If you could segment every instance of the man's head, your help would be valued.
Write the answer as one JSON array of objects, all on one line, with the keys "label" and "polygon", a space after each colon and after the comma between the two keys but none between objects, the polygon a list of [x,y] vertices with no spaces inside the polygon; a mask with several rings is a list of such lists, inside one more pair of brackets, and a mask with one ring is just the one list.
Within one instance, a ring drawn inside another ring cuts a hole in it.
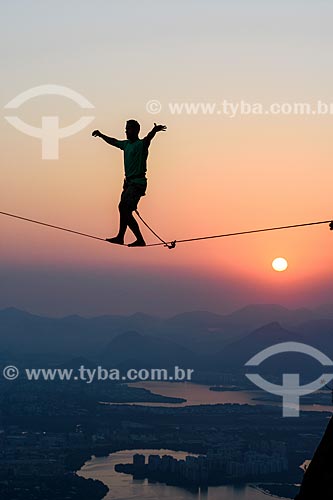
[{"label": "man's head", "polygon": [[135,140],[139,137],[138,136],[140,129],[140,125],[136,120],[132,119],[131,119],[126,122],[126,126],[125,130],[127,139],[131,141]]}]

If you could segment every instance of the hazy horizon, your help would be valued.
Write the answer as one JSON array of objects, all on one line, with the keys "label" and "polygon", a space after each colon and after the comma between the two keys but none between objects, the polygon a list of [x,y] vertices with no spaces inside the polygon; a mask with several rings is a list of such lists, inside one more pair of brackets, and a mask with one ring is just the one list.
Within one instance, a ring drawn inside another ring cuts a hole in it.
[{"label": "hazy horizon", "polygon": [[289,311],[307,310],[321,314],[325,317],[325,312],[320,312],[320,308],[333,307],[329,302],[310,307],[303,306],[295,307],[289,307],[280,303],[248,303],[236,308],[220,310],[206,309],[188,309],[175,312],[171,312],[167,314],[155,314],[142,310],[135,310],[125,313],[101,313],[96,315],[92,314],[76,313],[67,314],[63,315],[59,314],[51,315],[50,314],[22,308],[12,305],[0,308],[0,313],[9,310],[15,310],[37,316],[55,318],[65,318],[69,316],[78,316],[86,319],[107,316],[121,316],[128,317],[142,314],[148,316],[155,317],[159,319],[170,319],[174,317],[188,314],[203,313],[214,314],[222,316],[226,316],[251,308],[260,308],[279,307],[284,308]]}]

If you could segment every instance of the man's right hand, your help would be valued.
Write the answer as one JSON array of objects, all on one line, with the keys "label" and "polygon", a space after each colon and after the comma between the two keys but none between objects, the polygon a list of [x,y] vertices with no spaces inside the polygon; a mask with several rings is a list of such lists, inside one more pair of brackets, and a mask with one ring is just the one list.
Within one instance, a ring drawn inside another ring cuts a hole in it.
[{"label": "man's right hand", "polygon": [[92,136],[95,137],[99,137],[101,136],[101,132],[99,130],[95,130],[92,132]]}]

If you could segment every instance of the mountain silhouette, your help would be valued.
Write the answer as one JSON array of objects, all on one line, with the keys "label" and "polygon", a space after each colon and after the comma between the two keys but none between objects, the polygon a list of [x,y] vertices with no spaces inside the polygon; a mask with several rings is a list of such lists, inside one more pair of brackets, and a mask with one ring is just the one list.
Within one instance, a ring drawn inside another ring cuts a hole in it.
[{"label": "mountain silhouette", "polygon": [[159,338],[143,335],[134,331],[128,331],[116,337],[104,348],[100,358],[105,365],[126,365],[128,361],[135,361],[136,366],[142,364],[142,367],[155,367],[162,368],[192,362],[195,356],[190,350],[175,343]]},{"label": "mountain silhouette", "polygon": [[217,354],[217,358],[222,362],[225,367],[241,369],[248,360],[253,356],[264,349],[283,342],[296,341],[301,341],[300,336],[283,328],[278,322],[273,322],[257,329],[243,338],[235,342],[228,345]]},{"label": "mountain silhouette", "polygon": [[[221,315],[204,311],[187,312],[166,319],[138,313],[129,316],[109,315],[87,318],[75,315],[59,318],[43,317],[13,308],[0,310],[0,347],[1,359],[10,361],[21,357],[22,361],[45,360],[54,365],[81,356],[94,362],[101,360],[123,363],[128,359],[137,360],[141,363],[153,361],[157,363],[186,363],[192,368],[197,366],[209,370],[214,368],[220,372],[242,366],[249,358],[261,350],[276,343],[293,340],[309,344],[320,349],[329,356],[333,356],[333,318],[329,317],[329,306],[324,306],[324,317],[318,316],[317,310],[298,309],[293,311],[283,307],[274,305],[251,305],[228,315]],[[291,323],[286,326],[279,318]]]}]

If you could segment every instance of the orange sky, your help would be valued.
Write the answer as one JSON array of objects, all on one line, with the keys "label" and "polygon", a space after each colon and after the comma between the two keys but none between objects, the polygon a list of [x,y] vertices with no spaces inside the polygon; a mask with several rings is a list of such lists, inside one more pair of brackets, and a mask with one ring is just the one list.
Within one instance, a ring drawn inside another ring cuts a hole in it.
[{"label": "orange sky", "polygon": [[[167,102],[241,100],[268,103],[274,102],[330,100],[332,75],[324,56],[330,52],[332,34],[323,9],[320,16],[308,7],[301,12],[284,2],[274,8],[257,1],[246,20],[234,7],[211,0],[209,10],[195,1],[192,13],[180,7],[177,19],[164,7],[143,1],[141,13],[131,13],[128,0],[114,11],[108,2],[101,2],[109,19],[108,26],[102,12],[86,2],[80,14],[69,6],[65,17],[57,16],[49,5],[46,19],[36,4],[26,13],[34,24],[34,36],[26,40],[13,4],[7,7],[2,23],[11,23],[11,30],[4,33],[9,69],[2,86],[3,105],[24,90],[47,83],[64,85],[84,95],[94,106],[95,121],[80,133],[60,141],[59,160],[41,160],[41,142],[19,132],[2,119],[0,123],[2,141],[1,160],[1,210],[7,211],[105,237],[115,234],[118,227],[117,207],[123,176],[122,153],[90,135],[94,128],[122,139],[126,118],[136,118],[141,122],[143,135],[157,122],[167,124],[168,131],[157,136],[151,145],[148,167],[148,193],[139,206],[140,212],[164,238],[175,239],[333,218],[331,202],[332,168],[331,116],[237,116],[171,115]],[[333,233],[323,226],[179,245],[172,251],[162,248],[136,249],[120,248],[1,217],[0,272],[8,285],[0,295],[0,307],[11,305],[54,314],[146,311],[169,314],[185,308],[227,310],[252,302],[279,302],[290,306],[330,302],[332,295]],[[16,113],[23,120],[38,127],[42,116],[58,114],[62,125],[69,125],[85,113],[67,99],[44,95],[23,105]],[[289,267],[285,273],[274,273],[270,262],[279,255],[288,259]],[[161,113],[150,116],[145,107],[148,99],[158,99],[162,105]],[[25,42],[21,52],[10,42],[16,33]],[[75,276],[76,288],[65,285],[69,269]],[[118,286],[122,275],[126,277],[121,299]],[[274,30],[276,15],[280,19],[282,32]],[[291,20],[301,14],[303,22],[296,25]],[[148,242],[155,238],[144,230]],[[38,35],[44,38],[43,44],[37,45]],[[175,24],[173,32],[168,28],[171,21]],[[142,23],[147,23],[147,28],[142,35]],[[75,26],[69,22],[78,15]],[[118,300],[105,300],[108,294]],[[143,289],[138,301],[138,290]]]}]

